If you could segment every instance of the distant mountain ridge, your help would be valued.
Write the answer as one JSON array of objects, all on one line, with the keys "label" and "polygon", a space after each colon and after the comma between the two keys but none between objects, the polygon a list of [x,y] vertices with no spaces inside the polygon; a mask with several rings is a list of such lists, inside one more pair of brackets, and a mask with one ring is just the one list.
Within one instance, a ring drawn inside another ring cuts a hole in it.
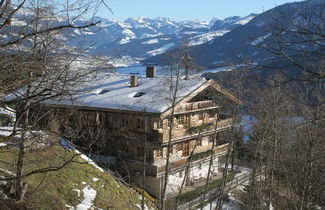
[{"label": "distant mountain ridge", "polygon": [[[299,14],[309,15],[314,14],[318,11],[321,14],[325,14],[325,0],[308,0],[308,1],[289,3],[276,7],[252,18],[248,23],[234,28],[230,32],[218,37],[216,37],[211,40],[200,45],[195,46],[191,49],[193,58],[197,64],[210,68],[212,68],[229,64],[240,64],[244,59],[248,59],[252,62],[263,62],[274,57],[275,56],[262,48],[258,48],[257,45],[262,45],[272,39],[271,35],[268,31],[268,27],[278,21],[284,29],[289,30],[293,28],[292,23],[301,23],[302,19]],[[163,54],[148,58],[142,62],[158,63],[161,64],[165,60]],[[299,42],[295,45],[291,46],[293,51],[303,47],[310,50],[316,50],[311,46],[303,45]],[[283,39],[294,40],[294,36],[288,32],[284,34]],[[225,26],[225,20],[223,23],[216,21],[212,27],[217,28],[220,26]],[[234,17],[229,19],[230,21],[235,22],[236,17]],[[325,21],[320,18],[318,21]]]},{"label": "distant mountain ridge", "polygon": [[[86,29],[68,29],[63,36],[57,38],[63,40],[67,47],[77,47],[81,45],[84,47],[83,53],[88,54],[98,54],[106,56],[133,58],[139,60],[158,55],[174,48],[184,41],[186,37],[189,41],[190,46],[200,45],[218,37],[222,36],[235,28],[247,23],[257,15],[252,14],[245,17],[233,16],[221,20],[214,18],[209,22],[196,20],[176,21],[170,18],[160,17],[154,19],[141,17],[137,18],[129,18],[124,21],[121,21],[99,17],[95,17],[94,21],[100,21],[100,24]],[[28,11],[20,10],[15,16],[8,34],[0,34],[0,37],[5,41],[11,37],[11,33],[19,32],[21,28],[27,28],[32,26],[31,22],[35,19],[34,14]],[[63,19],[53,17],[49,19],[44,18],[41,22],[45,25],[49,23],[53,25],[61,25],[65,23]],[[79,21],[74,23],[76,25],[82,25],[86,22]]]},{"label": "distant mountain ridge", "polygon": [[113,56],[119,53],[132,57],[145,58],[159,54],[160,54],[176,46],[183,41],[185,37],[188,37],[191,45],[198,45],[207,42],[216,37],[221,36],[233,29],[247,22],[257,15],[256,14],[252,14],[242,18],[237,16],[228,18],[222,20],[214,19],[211,23],[196,20],[192,21],[176,21],[169,18],[160,17],[153,19],[140,17],[136,19],[132,18],[129,18],[123,22],[115,20],[106,19],[97,17],[96,19],[102,21],[96,33],[90,34],[82,34],[77,40],[87,40],[87,44],[94,45],[89,51],[89,53],[99,53],[104,55]]}]

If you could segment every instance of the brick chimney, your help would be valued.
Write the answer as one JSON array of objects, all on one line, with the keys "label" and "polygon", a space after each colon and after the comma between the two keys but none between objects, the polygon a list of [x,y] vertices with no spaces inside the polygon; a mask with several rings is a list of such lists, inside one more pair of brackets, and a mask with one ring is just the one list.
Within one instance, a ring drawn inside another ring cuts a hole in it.
[{"label": "brick chimney", "polygon": [[146,77],[149,78],[155,78],[157,75],[157,64],[146,64]]},{"label": "brick chimney", "polygon": [[131,73],[130,82],[130,87],[137,87],[138,85],[138,77],[137,73]]}]

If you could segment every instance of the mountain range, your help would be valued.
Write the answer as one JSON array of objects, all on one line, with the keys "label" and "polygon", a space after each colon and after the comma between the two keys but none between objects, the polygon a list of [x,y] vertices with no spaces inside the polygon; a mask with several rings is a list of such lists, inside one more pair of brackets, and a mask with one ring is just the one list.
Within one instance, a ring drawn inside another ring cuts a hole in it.
[{"label": "mountain range", "polygon": [[[316,29],[316,25],[324,24],[325,4],[325,0],[310,0],[300,2],[288,3],[274,8],[256,16],[247,23],[237,27],[231,28],[229,32],[221,36],[214,38],[207,42],[192,47],[191,51],[191,55],[194,61],[199,65],[211,68],[233,64],[240,64],[245,60],[249,60],[253,63],[261,63],[276,57],[274,54],[265,49],[266,45],[274,43],[275,35],[281,36],[281,40],[287,40],[291,42],[291,46],[286,46],[288,55],[299,53],[300,50],[310,51],[317,50],[312,43],[307,43],[295,36],[295,31],[298,25],[311,27],[315,26],[309,30],[324,30],[318,33],[325,34],[324,28]],[[142,62],[161,63],[165,58],[163,53],[149,58]],[[320,42],[323,38],[312,37],[316,41]],[[218,20],[213,24],[218,26]],[[277,30],[281,27],[281,34]],[[316,46],[322,46],[318,44]]]},{"label": "mountain range", "polygon": [[[135,62],[164,64],[166,53],[175,52],[182,43],[187,40],[193,60],[199,65],[211,68],[233,64],[238,64],[245,60],[251,60],[252,63],[261,62],[272,58],[275,56],[263,48],[263,44],[269,42],[272,38],[270,30],[270,26],[280,23],[281,26],[289,31],[292,27],[292,23],[298,23],[302,21],[300,14],[305,14],[317,11],[325,13],[325,0],[309,0],[307,1],[289,3],[276,7],[261,14],[251,14],[244,17],[234,16],[226,18],[222,20],[212,18],[210,22],[197,20],[181,21],[176,21],[170,18],[159,17],[154,19],[141,17],[137,18],[129,18],[124,21],[113,20],[95,16],[94,21],[101,21],[98,25],[84,29],[70,29],[61,37],[66,45],[72,48],[82,45],[84,54],[89,55],[97,54],[112,57],[125,63],[131,64]],[[32,15],[22,10],[16,16],[12,22],[10,34],[0,34],[1,39],[0,42],[10,39],[15,31],[20,31],[20,28],[25,27]],[[64,20],[59,18],[42,21],[57,25],[64,23]],[[296,49],[302,47],[311,49],[314,47],[297,44]],[[285,39],[295,39],[288,32]],[[84,22],[75,22],[80,25],[85,23]],[[324,18],[316,21],[324,21]]]},{"label": "mountain range", "polygon": [[192,21],[176,21],[169,18],[160,17],[153,19],[140,17],[136,19],[132,18],[129,18],[123,22],[114,20],[97,17],[94,19],[102,22],[99,25],[86,32],[77,30],[77,29],[73,31],[72,36],[79,37],[70,44],[76,45],[80,42],[86,40],[87,45],[91,48],[87,51],[92,54],[97,53],[107,56],[128,56],[142,59],[157,55],[158,55],[174,48],[188,38],[190,46],[200,45],[227,33],[233,29],[246,23],[256,16],[256,14],[251,14],[245,17],[234,16],[221,20],[215,18],[208,22],[200,21],[196,20]]}]

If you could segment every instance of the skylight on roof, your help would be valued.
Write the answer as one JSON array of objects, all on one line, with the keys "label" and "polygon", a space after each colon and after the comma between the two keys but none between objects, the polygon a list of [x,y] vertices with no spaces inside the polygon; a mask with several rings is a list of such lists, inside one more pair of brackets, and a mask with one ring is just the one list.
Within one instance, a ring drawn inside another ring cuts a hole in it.
[{"label": "skylight on roof", "polygon": [[138,92],[132,97],[140,97],[146,94],[145,92]]}]

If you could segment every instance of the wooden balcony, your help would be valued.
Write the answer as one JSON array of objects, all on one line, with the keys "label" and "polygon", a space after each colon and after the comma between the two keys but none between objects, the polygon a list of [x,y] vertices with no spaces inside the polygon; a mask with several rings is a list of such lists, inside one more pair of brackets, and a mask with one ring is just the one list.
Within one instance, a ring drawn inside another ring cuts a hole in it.
[{"label": "wooden balcony", "polygon": [[[193,126],[189,128],[182,128],[184,127],[178,125],[178,127],[173,128],[172,133],[172,141],[185,138],[190,138],[198,135],[198,134],[200,130],[202,135],[206,135],[214,132],[214,131],[216,127],[218,131],[226,128],[230,128],[235,123],[233,118],[226,118],[228,119],[223,119],[217,122],[217,124],[212,122],[206,123],[201,123],[203,124],[197,126]],[[154,131],[156,137],[158,141],[167,142],[168,142],[169,138],[169,129],[165,130],[159,129]]]},{"label": "wooden balcony", "polygon": [[204,111],[214,109],[220,108],[216,104],[211,101],[200,101],[202,102],[198,102],[188,103],[180,107],[175,110],[175,114],[182,114],[196,112]]},{"label": "wooden balcony", "polygon": [[[203,160],[209,159],[211,155],[211,149],[204,152],[198,153],[193,154],[192,163],[197,162],[199,162]],[[188,166],[187,165],[189,156],[187,156],[177,161],[173,162],[170,163],[170,169],[173,170],[173,169],[176,170],[180,168]],[[229,149],[229,143],[227,143],[215,147],[214,150],[214,156],[222,156],[227,154]],[[162,173],[164,172],[166,168],[165,165],[163,166],[157,167],[157,174]],[[196,158],[194,158],[195,155]]]},{"label": "wooden balcony", "polygon": [[[146,165],[146,173],[147,175],[156,177],[160,174],[162,174],[165,172],[166,166],[164,165],[157,166],[151,163],[147,164]],[[136,172],[142,173],[143,167],[143,162],[141,161],[126,159],[125,161],[127,164],[129,170]],[[178,169],[186,167],[189,156],[187,156],[173,162],[170,162],[170,170],[178,170]],[[191,162],[194,163],[200,162],[200,161],[209,159],[211,154],[211,149],[206,151],[198,153],[195,153],[193,157]],[[229,143],[227,143],[215,147],[214,150],[214,155],[217,156],[222,156],[227,154],[229,147]]]},{"label": "wooden balcony", "polygon": [[225,143],[227,144],[223,144],[215,147],[214,149],[214,153],[218,155],[223,155],[228,153],[229,147],[229,143]]}]

